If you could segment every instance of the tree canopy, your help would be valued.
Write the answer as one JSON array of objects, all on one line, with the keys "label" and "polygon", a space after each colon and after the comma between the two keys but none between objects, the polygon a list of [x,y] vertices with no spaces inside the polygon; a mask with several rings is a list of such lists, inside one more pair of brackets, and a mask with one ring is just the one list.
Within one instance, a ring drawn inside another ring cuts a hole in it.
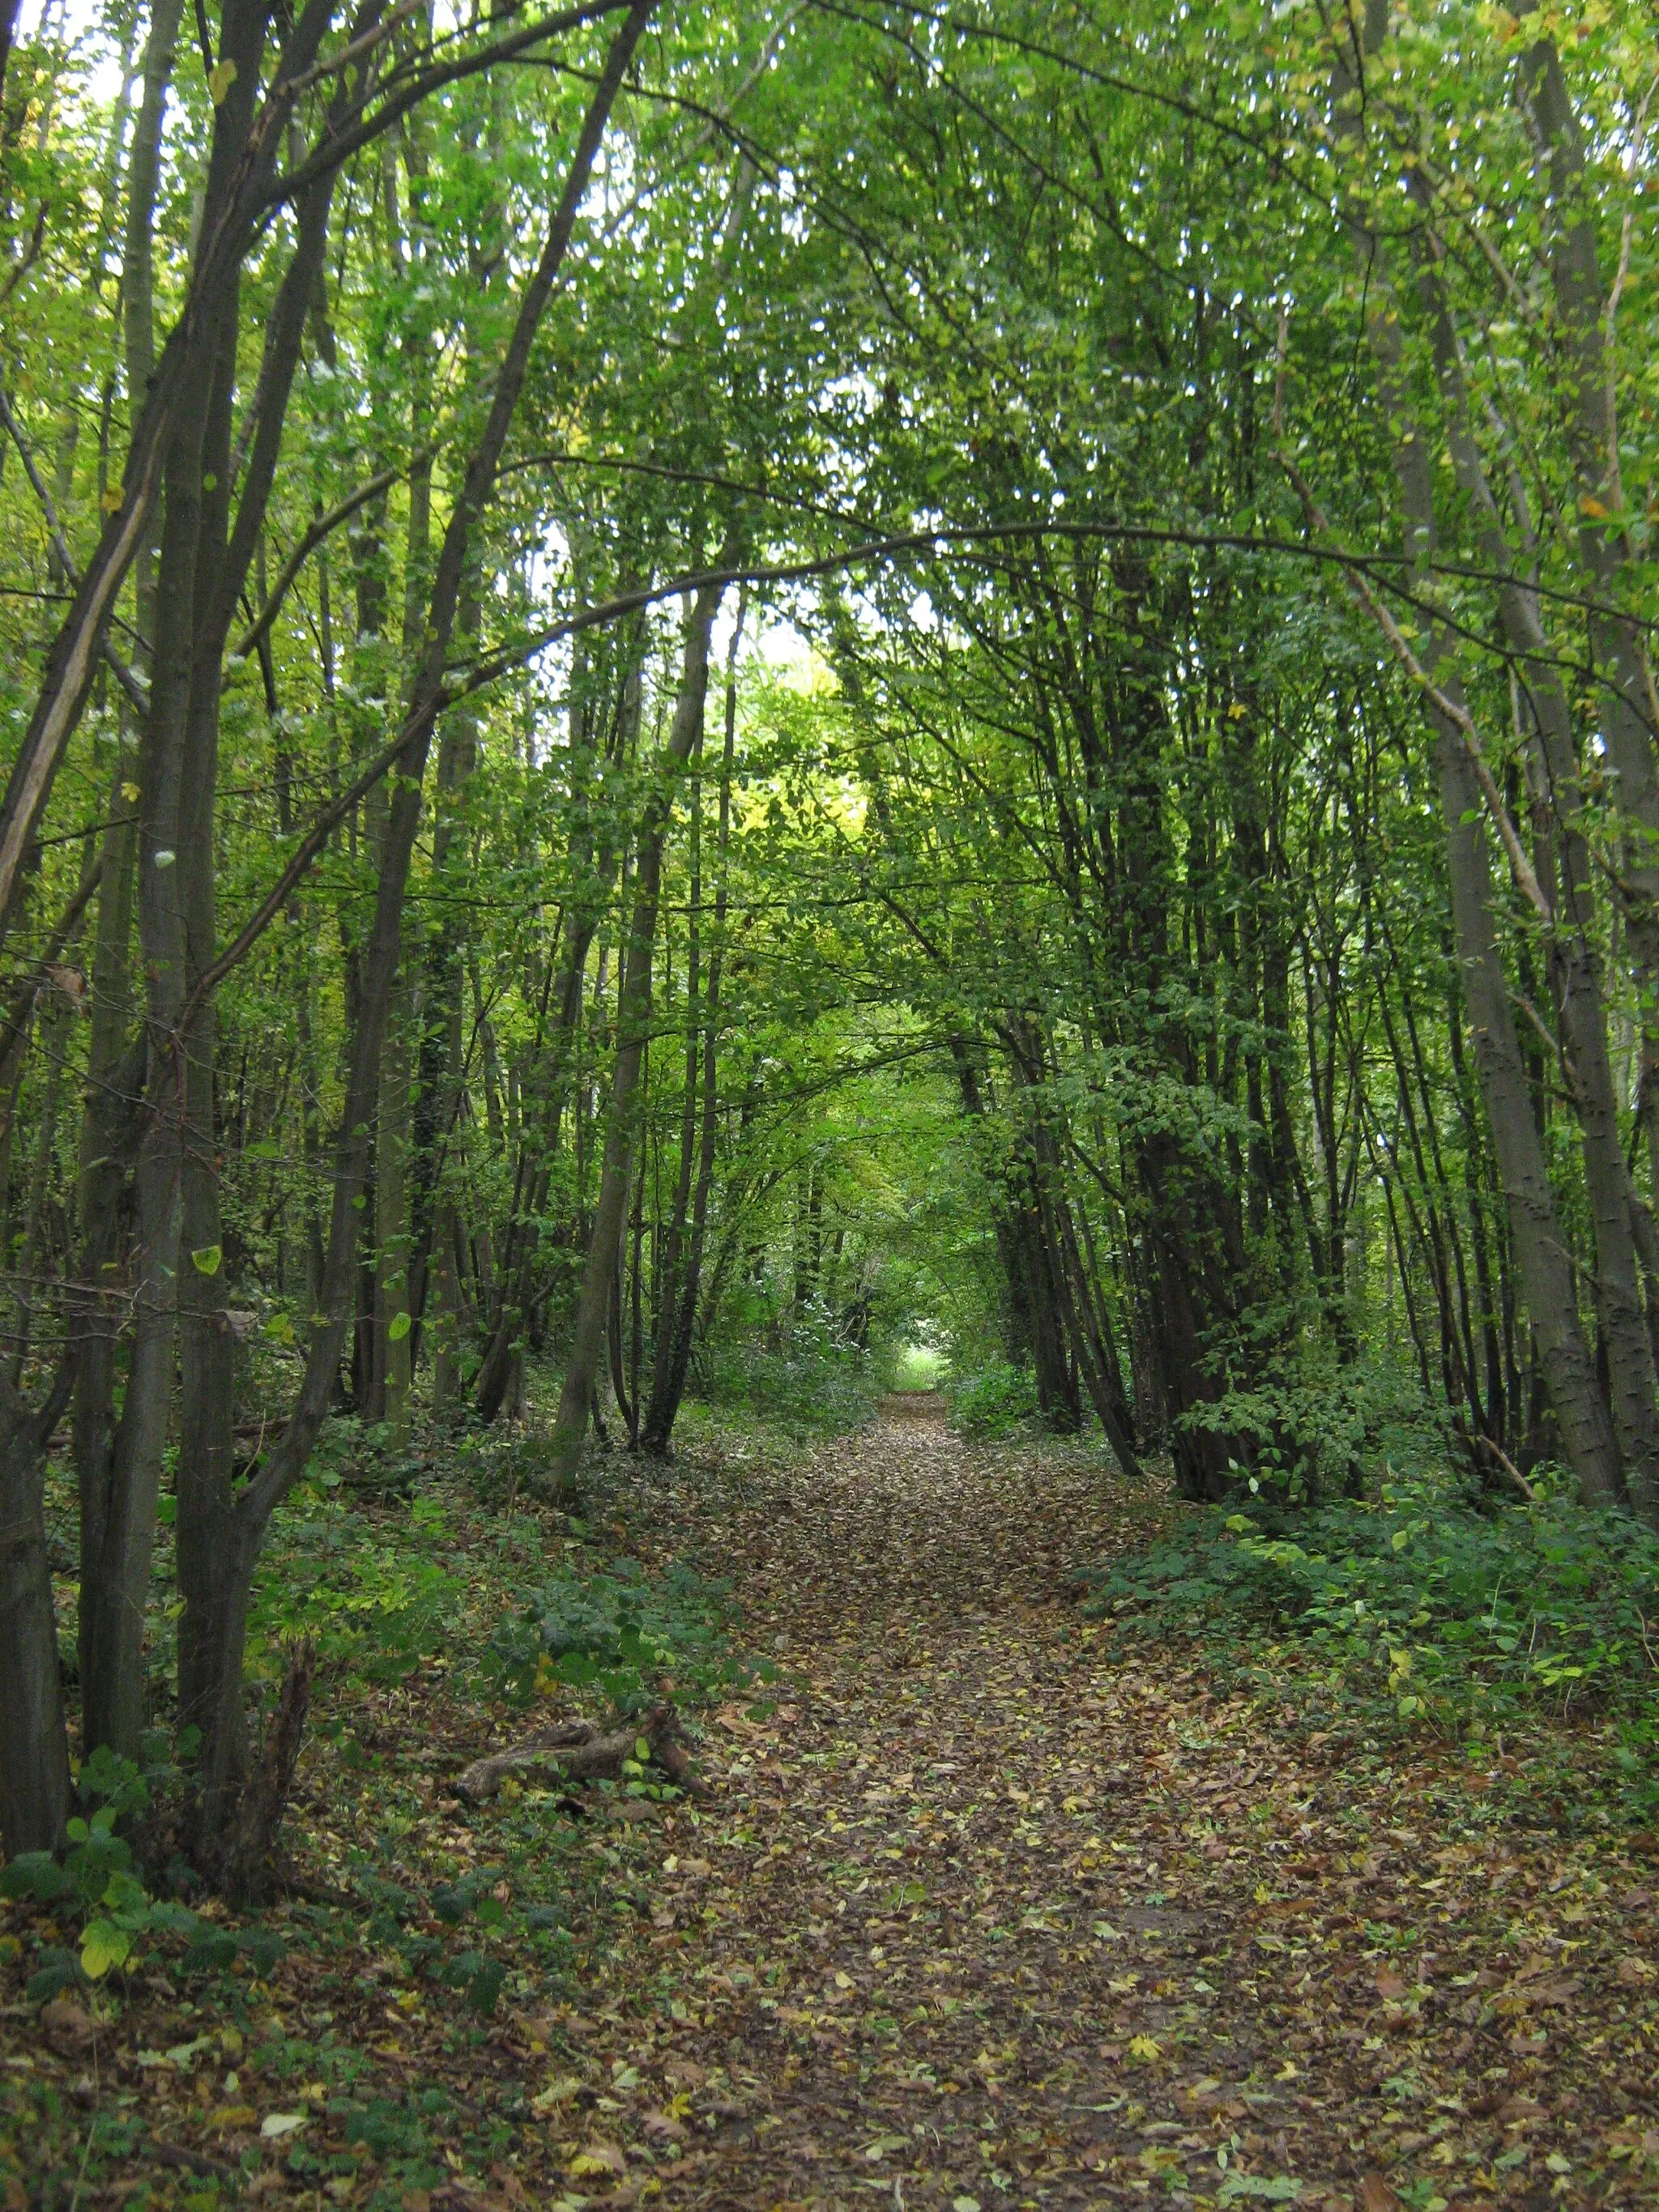
[{"label": "tree canopy", "polygon": [[199,1747],[191,1851],[210,1880],[246,1890],[264,1850],[243,1694],[250,1600],[272,1517],[341,1418],[406,1454],[411,1433],[519,1419],[543,1373],[558,1400],[536,1482],[570,1483],[593,1438],[665,1455],[688,1390],[830,1393],[919,1345],[1062,1432],[1096,1429],[1128,1480],[1168,1458],[1182,1496],[1314,1508],[1366,1482],[1389,1422],[1416,1422],[1477,1497],[1528,1495],[1555,1468],[1588,1506],[1659,1525],[1659,705],[1651,666],[1659,263],[1649,232],[1652,27],[1636,6],[927,4],[440,6],[123,0],[21,19],[9,0],[0,106],[1,1174],[5,1308],[0,1407],[0,1816],[11,1851],[60,1839],[71,1783],[41,1486],[55,1454],[76,1486],[81,1735],[130,1758],[155,1706],[143,1620],[163,1510],[179,1606],[174,1721]]}]

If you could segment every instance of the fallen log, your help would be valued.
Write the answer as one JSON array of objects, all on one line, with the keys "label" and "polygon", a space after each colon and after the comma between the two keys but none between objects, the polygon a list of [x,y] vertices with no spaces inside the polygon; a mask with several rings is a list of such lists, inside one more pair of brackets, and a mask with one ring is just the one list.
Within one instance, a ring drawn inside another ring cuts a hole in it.
[{"label": "fallen log", "polygon": [[624,1760],[634,1759],[639,1741],[644,1741],[651,1760],[678,1787],[694,1795],[702,1788],[678,1735],[678,1716],[671,1706],[660,1705],[611,1732],[601,1733],[592,1723],[568,1722],[539,1731],[499,1753],[474,1760],[455,1777],[449,1788],[465,1803],[477,1807],[495,1797],[508,1774],[546,1765],[564,1782],[621,1778]]}]

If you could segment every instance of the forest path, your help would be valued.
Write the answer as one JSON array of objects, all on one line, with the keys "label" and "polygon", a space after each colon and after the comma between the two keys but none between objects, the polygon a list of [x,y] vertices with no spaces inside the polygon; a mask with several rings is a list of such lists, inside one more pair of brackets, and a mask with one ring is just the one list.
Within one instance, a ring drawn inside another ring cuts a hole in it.
[{"label": "forest path", "polygon": [[[75,2212],[146,2185],[153,2205],[203,2212],[265,2199],[314,2212],[982,2212],[1153,2203],[1217,2212],[1250,2203],[1401,2212],[1659,2202],[1659,1944],[1654,1938],[1656,1838],[1613,1821],[1591,1753],[1547,1717],[1482,1759],[1426,1729],[1389,1730],[1352,1684],[1322,1723],[1312,1653],[1292,1646],[1276,1680],[1224,1683],[1203,1649],[1083,1617],[1077,1573],[1142,1543],[1169,1501],[1123,1488],[1090,1445],[965,1444],[918,1398],[870,1432],[797,1457],[717,1428],[667,1463],[601,1455],[586,1510],[652,1569],[675,1559],[732,1580],[750,1650],[776,1662],[780,1680],[703,1717],[698,1800],[529,1789],[471,1812],[444,1778],[525,1720],[521,1700],[478,1706],[468,1668],[437,1663],[379,1691],[351,1682],[319,1715],[293,1815],[295,1893],[271,1917],[285,1947],[267,1982],[143,1967],[116,1999],[37,2008],[21,1999],[32,1923],[8,1907],[0,2010],[0,2212]],[[532,1898],[556,1899],[562,1963],[544,1977],[552,1935],[482,2014],[459,1995],[473,1946],[516,1966]],[[444,1883],[506,1860],[494,1919],[440,1920]],[[471,1511],[459,1486],[448,1508],[457,1560],[503,1563],[499,1516]]]},{"label": "forest path", "polygon": [[[915,1410],[790,1468],[723,1462],[724,1517],[704,1486],[680,1492],[683,1537],[734,1573],[754,1639],[792,1685],[763,1719],[734,1706],[716,1719],[704,1758],[712,1792],[692,1845],[677,1818],[646,1943],[655,1977],[680,1989],[667,2038],[635,2052],[679,2099],[643,2123],[682,2146],[644,2185],[666,2207],[1002,2207],[1242,2201],[1422,2207],[1562,2196],[1562,2173],[1580,2170],[1576,2093],[1552,2112],[1545,2081],[1564,2084],[1543,1984],[1496,2033],[1471,2026],[1514,1964],[1513,1905],[1492,1898],[1490,1852],[1443,1844],[1420,1774],[1345,1773],[1298,1728],[1264,1740],[1258,1708],[1218,1691],[1194,1656],[1117,1640],[1080,1618],[1075,1573],[1133,1540],[1148,1516],[1085,1455],[974,1448]],[[1521,1976],[1546,1969],[1547,1939],[1530,1933]]]}]

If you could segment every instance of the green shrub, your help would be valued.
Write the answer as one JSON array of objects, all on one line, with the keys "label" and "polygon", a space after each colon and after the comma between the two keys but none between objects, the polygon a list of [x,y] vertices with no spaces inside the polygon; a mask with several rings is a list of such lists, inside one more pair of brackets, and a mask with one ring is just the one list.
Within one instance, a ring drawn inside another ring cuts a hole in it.
[{"label": "green shrub", "polygon": [[465,1585],[440,1562],[451,1546],[447,1510],[436,1499],[416,1498],[392,1543],[368,1518],[336,1501],[325,1504],[308,1486],[296,1491],[278,1514],[274,1535],[257,1570],[249,1625],[250,1665],[253,1671],[275,1671],[284,1643],[302,1635],[314,1640],[319,1662],[381,1684],[402,1680],[416,1669],[422,1654],[441,1642],[445,1626],[465,1594]]},{"label": "green shrub", "polygon": [[945,1382],[945,1388],[954,1425],[969,1437],[994,1437],[1007,1434],[1036,1415],[1038,1407],[1035,1378],[1030,1370],[999,1362]]},{"label": "green shrub", "polygon": [[804,1332],[787,1352],[772,1352],[751,1344],[716,1346],[706,1357],[699,1380],[700,1395],[712,1406],[744,1412],[791,1436],[849,1434],[873,1424],[883,1382],[869,1353]]},{"label": "green shrub", "polygon": [[25,1990],[29,2002],[44,2002],[73,1984],[100,1981],[116,1968],[131,1969],[144,1938],[183,1943],[182,1967],[188,1973],[227,1968],[245,1952],[259,1974],[269,1975],[282,1955],[281,1939],[263,1929],[231,1929],[202,1920],[179,1904],[152,1899],[139,1878],[131,1844],[115,1832],[118,1821],[148,1808],[153,1782],[177,1778],[170,1766],[142,1775],[135,1764],[100,1747],[80,1770],[79,1795],[91,1814],[68,1821],[68,1847],[61,1861],[46,1852],[20,1854],[0,1872],[0,1896],[27,1901],[79,1923],[78,1952],[46,1942],[37,1946],[37,1962]]},{"label": "green shrub", "polygon": [[1224,1632],[1231,1643],[1255,1630],[1296,1638],[1391,1700],[1401,1718],[1467,1711],[1476,1700],[1589,1702],[1636,1716],[1659,1702],[1659,1662],[1650,1626],[1659,1610],[1659,1540],[1624,1515],[1589,1512],[1560,1498],[1479,1510],[1445,1486],[1419,1480],[1387,1482],[1376,1502],[1341,1501],[1291,1513],[1261,1498],[1248,1516],[1217,1508],[1194,1514],[1181,1531],[1093,1577],[1092,1613],[1111,1612],[1161,1631],[1177,1626]]},{"label": "green shrub", "polygon": [[[568,1565],[501,1618],[489,1642],[489,1657],[497,1677],[522,1694],[561,1684],[597,1691],[619,1715],[636,1713],[655,1698],[662,1677],[672,1678],[678,1700],[695,1703],[750,1678],[749,1671],[732,1654],[728,1632],[727,1585],[705,1581],[678,1563],[656,1577],[625,1559],[602,1573]],[[762,1665],[761,1678],[770,1680],[773,1669]]]}]

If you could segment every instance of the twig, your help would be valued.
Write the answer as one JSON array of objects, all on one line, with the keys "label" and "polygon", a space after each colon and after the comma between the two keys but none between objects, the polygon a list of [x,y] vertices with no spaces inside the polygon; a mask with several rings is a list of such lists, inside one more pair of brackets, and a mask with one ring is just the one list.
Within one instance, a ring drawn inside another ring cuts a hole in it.
[{"label": "twig", "polygon": [[184,2171],[228,2179],[241,2178],[240,2168],[204,2153],[164,2142],[152,2142],[145,2148],[145,2154],[158,2163],[177,2171]]},{"label": "twig", "polygon": [[1477,1441],[1492,1456],[1499,1467],[1514,1482],[1528,1502],[1539,1503],[1537,1492],[1499,1445],[1489,1437],[1481,1435]]},{"label": "twig", "polygon": [[406,466],[393,466],[379,472],[322,516],[317,518],[301,538],[277,575],[255,620],[232,650],[231,659],[244,659],[267,633],[287,593],[312,551],[340,525],[393,483],[434,457],[436,447],[428,447],[412,456]]},{"label": "twig", "polygon": [[[79,590],[80,574],[64,533],[51,492],[45,482],[3,389],[0,387],[0,420],[13,440],[45,516],[54,551],[71,587]],[[147,688],[116,652],[106,636],[100,642],[101,653],[140,714],[148,713],[149,697]]]}]

